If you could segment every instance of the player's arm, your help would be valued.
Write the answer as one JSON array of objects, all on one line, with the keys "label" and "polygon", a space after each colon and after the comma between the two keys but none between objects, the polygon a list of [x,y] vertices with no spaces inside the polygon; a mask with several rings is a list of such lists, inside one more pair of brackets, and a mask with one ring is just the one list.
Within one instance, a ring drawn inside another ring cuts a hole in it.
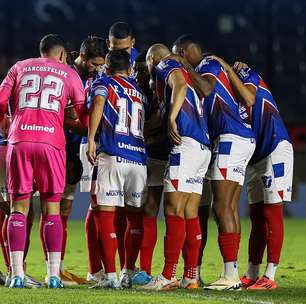
[{"label": "player's arm", "polygon": [[[216,56],[212,56],[215,60],[219,61],[225,70],[228,76],[232,86],[239,100],[239,101],[244,103],[249,107],[253,106],[255,102],[256,94],[256,89],[254,86],[250,85],[245,85],[240,79],[233,68],[224,60]],[[241,64],[236,66],[241,68]]]},{"label": "player's arm", "polygon": [[170,105],[170,110],[168,120],[168,132],[171,140],[177,145],[181,145],[181,137],[177,129],[176,119],[181,109],[185,99],[187,91],[187,84],[184,76],[182,72],[177,69],[170,74],[168,78],[168,85],[171,87],[172,91]]},{"label": "player's arm", "polygon": [[216,79],[212,77],[203,77],[198,73],[194,70],[193,66],[186,60],[182,57],[178,55],[171,55],[176,57],[174,58],[181,63],[188,73],[189,76],[195,89],[200,97],[204,97],[209,96],[212,92],[216,83]]},{"label": "player's arm", "polygon": [[14,86],[15,84],[17,74],[16,65],[14,65],[9,71],[7,75],[3,81],[0,86],[0,121],[4,118],[7,112],[9,100],[10,97]]},{"label": "player's arm", "polygon": [[[82,124],[74,108],[70,107],[65,109],[64,127],[66,130],[70,130],[73,133],[84,136],[88,135],[87,134],[87,128],[88,122],[83,120],[85,120],[85,118],[82,118],[83,122]],[[81,116],[85,116],[85,113],[83,113],[83,109],[81,115]]]},{"label": "player's arm", "polygon": [[103,113],[105,102],[105,97],[98,95],[93,98],[93,102],[91,107],[90,109],[89,118],[88,139],[88,147],[87,156],[90,163],[94,165],[96,158],[96,151],[95,136],[101,121]]}]

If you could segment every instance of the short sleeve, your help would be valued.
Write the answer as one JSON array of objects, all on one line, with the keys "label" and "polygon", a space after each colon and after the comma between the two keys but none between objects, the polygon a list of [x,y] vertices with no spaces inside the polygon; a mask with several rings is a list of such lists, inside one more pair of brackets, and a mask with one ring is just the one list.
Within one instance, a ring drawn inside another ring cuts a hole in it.
[{"label": "short sleeve", "polygon": [[161,61],[158,65],[156,70],[158,78],[161,79],[162,79],[166,82],[171,73],[175,70],[179,70],[183,67],[181,65],[178,61],[171,59],[165,61]]},{"label": "short sleeve", "polygon": [[246,85],[253,85],[257,90],[260,80],[260,76],[253,70],[249,68],[244,68],[243,70],[242,68],[238,74],[238,75],[242,82]]},{"label": "short sleeve", "polygon": [[70,84],[70,94],[69,98],[72,104],[76,105],[77,104],[84,103],[86,98],[85,96],[85,92],[83,84],[81,79],[78,74],[74,71],[73,72],[71,75],[72,76],[72,80]]},{"label": "short sleeve", "polygon": [[96,80],[95,80],[92,85],[90,93],[91,98],[95,97],[96,96],[100,96],[106,99],[107,98],[109,93],[108,91],[108,87],[107,83],[102,79],[104,78],[100,78]]},{"label": "short sleeve", "polygon": [[196,69],[197,72],[201,75],[210,75],[216,78],[217,78],[222,70],[222,66],[221,65],[217,60],[210,58],[204,58],[200,63]]}]

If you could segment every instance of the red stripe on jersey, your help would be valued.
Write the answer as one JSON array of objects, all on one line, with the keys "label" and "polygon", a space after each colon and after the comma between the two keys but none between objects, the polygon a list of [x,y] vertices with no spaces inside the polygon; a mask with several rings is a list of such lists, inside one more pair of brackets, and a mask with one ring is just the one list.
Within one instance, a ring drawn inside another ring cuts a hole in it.
[{"label": "red stripe on jersey", "polygon": [[193,85],[189,75],[187,71],[183,68],[181,68],[181,70],[183,74],[188,85],[192,86]]},{"label": "red stripe on jersey", "polygon": [[118,99],[120,98],[113,87],[110,85],[109,87],[108,85],[108,90],[109,94],[107,99],[114,108],[118,111],[117,102]]},{"label": "red stripe on jersey", "polygon": [[269,91],[270,91],[268,87],[263,80],[264,79],[260,79],[259,86],[260,86]]},{"label": "red stripe on jersey", "polygon": [[229,81],[225,73],[226,72],[221,71],[219,75],[218,76],[219,79],[223,85],[228,91],[231,95],[234,101],[235,99],[236,101],[235,95],[233,91]]},{"label": "red stripe on jersey", "polygon": [[[140,91],[134,87],[131,83],[127,81],[123,78],[116,76],[113,77],[113,79],[122,87],[120,88],[124,89],[132,90],[138,92]],[[137,102],[142,104],[142,100],[141,100],[136,96],[131,95],[133,94],[127,94],[131,99],[133,102]]]}]

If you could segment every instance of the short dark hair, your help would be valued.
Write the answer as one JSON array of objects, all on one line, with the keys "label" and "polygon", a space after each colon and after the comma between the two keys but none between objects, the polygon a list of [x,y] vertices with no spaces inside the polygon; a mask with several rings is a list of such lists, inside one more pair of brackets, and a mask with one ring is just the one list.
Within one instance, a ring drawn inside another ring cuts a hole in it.
[{"label": "short dark hair", "polygon": [[130,66],[130,54],[124,50],[112,50],[111,52],[110,50],[106,57],[106,66],[111,72],[112,73],[123,71],[128,71],[128,70]]},{"label": "short dark hair", "polygon": [[80,49],[80,53],[84,53],[87,59],[91,59],[96,57],[100,57],[105,58],[106,55],[108,51],[108,48],[105,39],[102,38],[97,36],[88,36],[82,43]]},{"label": "short dark hair", "polygon": [[47,34],[49,35],[45,35],[41,40],[39,45],[39,49],[41,54],[46,54],[50,53],[51,50],[56,47],[63,47],[66,51],[67,49],[67,47],[65,42],[63,39],[63,38],[56,34]]},{"label": "short dark hair", "polygon": [[187,45],[191,44],[192,43],[199,44],[197,45],[201,46],[201,44],[199,40],[195,38],[192,34],[183,34],[177,38],[173,44],[173,46],[177,47],[178,48],[183,48]]},{"label": "short dark hair", "polygon": [[137,56],[136,55],[135,62],[146,62],[146,58],[147,50],[143,50],[145,51],[141,51]]},{"label": "short dark hair", "polygon": [[124,22],[116,22],[110,27],[109,32],[109,37],[113,37],[117,39],[124,39],[130,36],[133,38],[134,36],[132,29],[128,23]]}]

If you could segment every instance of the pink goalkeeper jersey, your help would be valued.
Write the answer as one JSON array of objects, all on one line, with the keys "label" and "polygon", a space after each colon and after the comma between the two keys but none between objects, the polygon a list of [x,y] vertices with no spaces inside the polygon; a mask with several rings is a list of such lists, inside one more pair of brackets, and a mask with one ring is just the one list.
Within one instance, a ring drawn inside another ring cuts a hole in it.
[{"label": "pink goalkeeper jersey", "polygon": [[47,58],[33,58],[17,62],[10,70],[0,86],[0,111],[6,108],[10,97],[12,97],[11,109],[13,118],[9,131],[8,138],[9,143],[13,144],[24,141],[46,143],[51,145],[59,149],[65,149],[65,138],[63,129],[64,117],[64,109],[68,103],[72,102],[73,105],[84,104],[85,96],[83,85],[81,80],[76,71],[67,65],[61,63],[53,59]]}]

